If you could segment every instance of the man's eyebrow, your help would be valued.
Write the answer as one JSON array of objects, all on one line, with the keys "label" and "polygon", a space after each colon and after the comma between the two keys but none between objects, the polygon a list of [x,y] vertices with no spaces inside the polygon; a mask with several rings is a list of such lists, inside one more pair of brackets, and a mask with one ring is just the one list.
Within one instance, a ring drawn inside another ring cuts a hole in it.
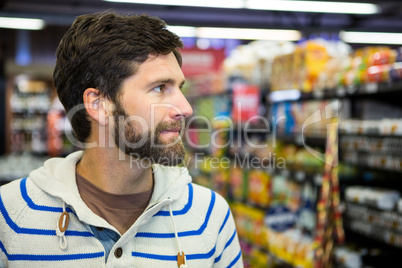
[{"label": "man's eyebrow", "polygon": [[[166,84],[175,84],[176,82],[176,80],[168,78],[166,79],[160,79],[153,81],[149,83],[148,82],[148,86],[151,86],[161,84],[161,83]],[[179,86],[180,88],[185,84],[185,80],[183,80],[180,84]]]}]

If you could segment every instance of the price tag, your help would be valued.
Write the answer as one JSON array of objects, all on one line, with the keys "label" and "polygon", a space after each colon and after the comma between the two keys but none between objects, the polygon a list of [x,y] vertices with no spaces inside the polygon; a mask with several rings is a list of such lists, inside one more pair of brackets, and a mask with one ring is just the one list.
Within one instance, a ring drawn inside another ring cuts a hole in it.
[{"label": "price tag", "polygon": [[314,90],[313,93],[313,97],[317,99],[322,99],[324,95],[324,94],[323,90]]},{"label": "price tag", "polygon": [[339,97],[342,97],[346,95],[346,89],[343,87],[338,87],[336,91],[336,95]]},{"label": "price tag", "polygon": [[295,173],[295,179],[298,181],[303,181],[305,178],[305,172],[299,171]]},{"label": "price tag", "polygon": [[322,175],[318,174],[314,177],[314,181],[316,185],[321,185],[322,183]]},{"label": "price tag", "polygon": [[356,92],[357,91],[357,87],[353,85],[351,85],[347,87],[347,92],[350,94],[352,94]]},{"label": "price tag", "polygon": [[295,137],[295,143],[298,145],[304,145],[304,143],[303,138],[301,133],[296,133],[294,139]]},{"label": "price tag", "polygon": [[288,176],[289,178],[289,172],[290,174],[289,170],[282,170],[281,175],[287,178]]},{"label": "price tag", "polygon": [[365,85],[365,87],[366,93],[370,93],[370,94],[378,92],[378,84],[376,83],[369,83]]}]

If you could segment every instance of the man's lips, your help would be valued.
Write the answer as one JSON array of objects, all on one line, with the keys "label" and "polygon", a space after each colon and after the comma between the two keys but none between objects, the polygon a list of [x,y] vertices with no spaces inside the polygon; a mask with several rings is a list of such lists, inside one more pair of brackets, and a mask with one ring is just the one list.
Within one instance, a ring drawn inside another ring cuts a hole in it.
[{"label": "man's lips", "polygon": [[177,128],[169,129],[161,131],[161,133],[176,132],[180,132],[181,130],[181,128],[179,127]]}]

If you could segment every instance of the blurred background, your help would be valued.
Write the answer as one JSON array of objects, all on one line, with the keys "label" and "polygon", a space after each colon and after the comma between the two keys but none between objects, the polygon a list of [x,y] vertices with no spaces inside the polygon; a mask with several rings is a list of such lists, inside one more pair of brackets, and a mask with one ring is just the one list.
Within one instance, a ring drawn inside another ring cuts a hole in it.
[{"label": "blurred background", "polygon": [[228,200],[235,218],[242,247],[245,267],[393,267],[402,248],[402,184],[400,179],[402,170],[402,4],[398,1],[342,1],[238,0],[171,1],[91,0],[0,0],[0,185],[24,177],[50,157],[63,157],[81,147],[71,142],[71,129],[53,86],[52,75],[55,62],[55,51],[64,33],[78,15],[111,10],[127,14],[145,13],[162,18],[171,30],[181,37],[185,47],[182,51],[186,81],[183,91],[194,108],[194,114],[189,120],[184,138],[187,148],[185,165],[189,168],[195,182],[215,190]]}]

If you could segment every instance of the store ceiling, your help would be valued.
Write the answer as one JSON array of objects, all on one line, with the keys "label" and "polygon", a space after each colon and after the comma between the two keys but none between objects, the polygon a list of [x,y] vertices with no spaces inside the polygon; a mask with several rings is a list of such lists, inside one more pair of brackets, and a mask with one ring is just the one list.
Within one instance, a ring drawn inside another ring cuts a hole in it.
[{"label": "store ceiling", "polygon": [[258,28],[299,29],[306,32],[323,31],[355,30],[368,31],[402,32],[402,1],[352,1],[356,2],[371,2],[376,3],[381,7],[382,13],[373,15],[322,14],[291,12],[285,12],[239,9],[241,10],[227,9],[173,6],[161,6],[117,3],[106,2],[101,0],[0,0],[0,16],[10,16],[42,18],[46,20],[47,25],[60,25],[65,26],[71,24],[75,16],[85,13],[99,12],[108,9],[113,9],[120,12],[146,13],[160,17],[165,20],[169,25],[208,26]]}]

